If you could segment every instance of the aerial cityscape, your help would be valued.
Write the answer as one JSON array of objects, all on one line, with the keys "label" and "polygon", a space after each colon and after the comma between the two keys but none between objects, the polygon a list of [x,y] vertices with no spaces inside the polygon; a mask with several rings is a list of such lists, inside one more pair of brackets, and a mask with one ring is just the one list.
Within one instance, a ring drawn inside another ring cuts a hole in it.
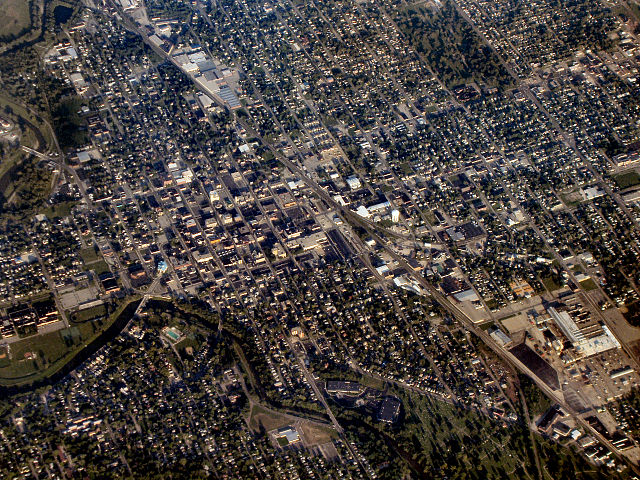
[{"label": "aerial cityscape", "polygon": [[640,0],[12,0],[0,0],[0,333],[0,479],[640,479]]}]

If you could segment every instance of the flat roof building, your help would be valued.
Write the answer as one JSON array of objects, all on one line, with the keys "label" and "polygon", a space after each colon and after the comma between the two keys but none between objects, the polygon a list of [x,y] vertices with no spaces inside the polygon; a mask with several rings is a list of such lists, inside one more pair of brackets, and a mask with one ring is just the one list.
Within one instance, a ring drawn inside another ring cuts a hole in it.
[{"label": "flat roof building", "polygon": [[492,338],[503,346],[508,344],[511,343],[512,339],[498,327],[495,326],[490,329],[489,333]]},{"label": "flat roof building", "polygon": [[597,328],[602,330],[602,334],[588,338],[585,334],[586,328],[584,331],[579,328],[571,317],[567,312],[559,312],[552,307],[548,310],[556,324],[565,336],[572,344],[577,354],[581,357],[587,357],[613,349],[620,348],[620,344],[608,327],[605,325],[597,326]]},{"label": "flat roof building", "polygon": [[555,308],[551,307],[548,311],[556,324],[569,341],[574,344],[579,342],[585,340],[585,337],[578,327],[567,312],[558,312]]},{"label": "flat roof building", "polygon": [[400,412],[401,402],[397,398],[393,397],[385,397],[383,400],[378,412],[378,419],[383,422],[388,423],[394,423],[397,419]]},{"label": "flat roof building", "polygon": [[283,447],[288,445],[297,443],[297,442],[301,441],[300,435],[294,427],[289,426],[281,428],[276,431],[275,437],[279,445]]},{"label": "flat roof building", "polygon": [[325,386],[325,390],[330,394],[340,393],[344,394],[353,395],[358,395],[361,391],[361,387],[358,382],[348,381],[327,381]]}]

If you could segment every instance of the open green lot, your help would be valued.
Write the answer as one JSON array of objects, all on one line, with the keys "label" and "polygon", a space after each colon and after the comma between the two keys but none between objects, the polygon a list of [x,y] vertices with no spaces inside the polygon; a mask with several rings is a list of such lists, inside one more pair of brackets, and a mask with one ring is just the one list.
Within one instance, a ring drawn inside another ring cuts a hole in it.
[{"label": "open green lot", "polygon": [[580,282],[581,287],[587,291],[589,291],[597,289],[597,285],[593,279],[589,278]]},{"label": "open green lot", "polygon": [[99,255],[96,252],[95,248],[93,247],[87,247],[89,248],[84,248],[79,251],[79,254],[85,264],[89,264],[95,262],[100,259]]},{"label": "open green lot", "polygon": [[90,265],[90,269],[94,271],[96,275],[99,275],[103,273],[110,272],[109,266],[108,265],[104,260],[100,260],[100,261],[94,263]]},{"label": "open green lot", "polygon": [[61,330],[50,333],[32,336],[11,344],[11,360],[8,365],[0,369],[0,379],[9,381],[18,379],[32,375],[42,368],[46,368],[49,364],[53,364],[61,358],[68,352],[70,348],[64,340],[63,334],[73,337],[72,333],[65,330]]},{"label": "open green lot", "polygon": [[551,292],[561,288],[561,286],[553,277],[549,276],[546,276],[541,278],[542,282],[547,289],[547,290]]},{"label": "open green lot", "polygon": [[107,312],[105,305],[97,305],[99,306],[92,307],[76,312],[72,315],[72,322],[76,323],[80,323],[104,317]]},{"label": "open green lot", "polygon": [[269,431],[289,425],[292,421],[291,419],[272,410],[264,407],[258,404],[254,404],[250,413],[249,422],[249,426],[253,429],[257,431],[262,428],[266,431]]},{"label": "open green lot", "polygon": [[25,145],[40,151],[48,150],[53,144],[53,140],[50,130],[41,118],[21,104],[21,100],[17,100],[0,90],[0,108],[3,116],[15,122],[22,118],[25,122],[25,129],[21,138],[21,144]]},{"label": "open green lot", "polygon": [[41,209],[39,213],[46,215],[50,219],[59,218],[63,218],[69,215],[72,209],[76,204],[77,202],[72,201],[68,201],[55,204],[56,205],[46,206],[45,208]]},{"label": "open green lot", "polygon": [[3,20],[0,23],[0,39],[10,40],[17,37],[31,26],[30,15],[30,6],[33,0],[0,0],[0,18]]},{"label": "open green lot", "polygon": [[620,189],[624,189],[629,188],[633,186],[640,185],[640,174],[634,170],[630,170],[613,176],[614,181],[616,182]]}]

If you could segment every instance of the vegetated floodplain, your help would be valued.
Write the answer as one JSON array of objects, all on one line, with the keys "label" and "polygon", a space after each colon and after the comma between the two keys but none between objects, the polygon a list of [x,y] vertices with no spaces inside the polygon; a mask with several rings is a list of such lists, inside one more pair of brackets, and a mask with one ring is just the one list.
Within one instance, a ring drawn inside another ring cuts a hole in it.
[{"label": "vegetated floodplain", "polygon": [[41,117],[12,99],[0,94],[0,106],[1,116],[14,124],[16,132],[19,136],[19,144],[5,145],[0,146],[0,212],[3,216],[3,220],[9,217],[18,218],[27,218],[34,214],[42,205],[46,197],[50,194],[52,173],[39,159],[23,151],[19,145],[23,145],[41,151],[47,151],[52,144],[51,133]]},{"label": "vegetated floodplain", "polygon": [[3,214],[3,220],[10,217],[17,218],[28,218],[38,210],[43,203],[45,198],[50,194],[51,186],[52,172],[41,165],[40,160],[30,155],[16,152],[18,156],[12,160],[11,166],[0,178],[0,214]]}]

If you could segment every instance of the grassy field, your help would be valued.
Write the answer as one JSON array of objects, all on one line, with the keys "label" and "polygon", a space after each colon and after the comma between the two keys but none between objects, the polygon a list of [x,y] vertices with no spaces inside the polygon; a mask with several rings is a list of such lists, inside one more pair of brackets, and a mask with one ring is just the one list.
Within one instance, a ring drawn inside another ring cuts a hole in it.
[{"label": "grassy field", "polygon": [[[33,336],[11,344],[11,362],[3,368],[0,368],[0,379],[11,382],[12,381],[35,374],[40,368],[45,368],[50,364],[54,363],[67,354],[69,349],[63,337],[63,331],[56,331],[48,334]],[[64,332],[69,335],[73,336],[71,332]]]},{"label": "grassy field", "polygon": [[548,276],[547,277],[543,277],[541,278],[542,282],[547,289],[551,292],[561,288],[561,285],[556,282],[552,277]]},{"label": "grassy field", "polygon": [[631,171],[624,172],[613,176],[614,180],[618,185],[620,189],[624,189],[632,187],[640,184],[640,175],[634,170],[629,170]]},{"label": "grassy field", "polygon": [[383,380],[364,374],[358,378],[359,383],[366,387],[370,387],[379,390],[383,390],[385,386],[385,382]]},{"label": "grassy field", "polygon": [[337,432],[333,429],[329,427],[323,427],[309,423],[303,423],[300,427],[302,435],[308,444],[313,445],[320,445],[331,441],[337,437]]},{"label": "grassy field", "polygon": [[[26,132],[21,139],[21,144],[26,145],[40,151],[45,151],[50,149],[53,144],[53,138],[50,130],[45,123],[30,111],[26,109],[23,105],[7,95],[0,92],[0,108],[3,112],[3,116],[6,116],[12,120],[17,122],[19,116],[31,124],[26,126]],[[12,113],[8,116],[4,111],[8,106]]]},{"label": "grassy field", "polygon": [[294,421],[286,416],[277,413],[256,404],[253,407],[251,411],[249,422],[250,427],[257,431],[262,427],[265,431],[269,431],[289,425]]},{"label": "grassy field", "polygon": [[319,370],[316,372],[324,381],[340,379],[346,381],[355,381],[366,387],[382,390],[385,388],[385,381],[379,378],[364,373],[360,373],[350,369],[339,370],[331,368],[324,370]]},{"label": "grassy field", "polygon": [[97,306],[88,308],[77,312],[73,314],[72,319],[73,323],[80,323],[95,319],[100,318],[105,316],[107,312],[105,305],[99,305]]},{"label": "grassy field", "polygon": [[33,0],[0,0],[0,16],[3,20],[0,24],[0,39],[5,38],[17,37],[23,31],[31,26],[30,15],[30,6]]},{"label": "grassy field", "polygon": [[68,201],[49,206],[49,204],[38,212],[45,215],[51,219],[58,218],[62,218],[68,216],[73,208],[78,202],[72,201]]},{"label": "grassy field", "polygon": [[96,251],[94,247],[87,247],[89,248],[85,248],[81,249],[79,253],[84,263],[87,264],[93,263],[99,260],[100,258]]},{"label": "grassy field", "polygon": [[585,290],[588,291],[597,289],[597,285],[593,279],[589,278],[580,282],[581,287]]},{"label": "grassy field", "polygon": [[[290,416],[281,414],[254,403],[250,414],[249,425],[254,431],[258,431],[262,429],[267,432],[294,424],[296,420]],[[319,445],[324,444],[336,438],[337,434],[335,430],[329,426],[324,426],[307,421],[303,421],[296,426],[308,445]],[[277,439],[281,446],[285,446],[287,443],[280,443],[280,439]]]},{"label": "grassy field", "polygon": [[96,275],[99,275],[103,273],[110,272],[109,266],[108,265],[104,260],[100,260],[100,261],[94,263],[90,265],[90,269],[94,271]]},{"label": "grassy field", "polygon": [[98,275],[110,271],[108,264],[104,260],[99,251],[98,251],[92,246],[79,250],[79,254],[83,261],[86,270],[93,270],[97,276]]}]

